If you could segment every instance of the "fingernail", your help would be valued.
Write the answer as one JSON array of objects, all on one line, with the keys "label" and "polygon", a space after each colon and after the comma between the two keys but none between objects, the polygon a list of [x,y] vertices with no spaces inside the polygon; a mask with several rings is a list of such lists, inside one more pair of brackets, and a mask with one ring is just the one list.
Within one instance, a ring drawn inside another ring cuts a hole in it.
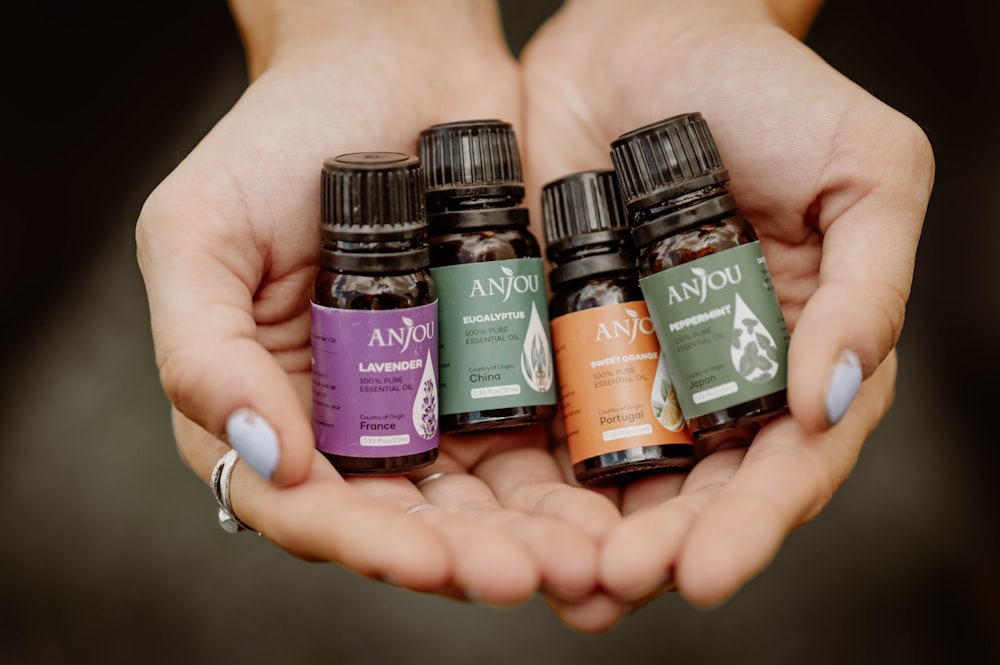
[{"label": "fingernail", "polygon": [[279,452],[278,438],[274,430],[266,420],[249,408],[240,408],[229,417],[226,423],[226,431],[229,442],[239,454],[240,458],[248,464],[263,478],[270,480],[278,464]]},{"label": "fingernail", "polygon": [[862,381],[862,372],[859,358],[853,351],[845,350],[841,354],[829,380],[825,397],[825,406],[828,420],[831,425],[838,423],[846,413],[860,388]]}]

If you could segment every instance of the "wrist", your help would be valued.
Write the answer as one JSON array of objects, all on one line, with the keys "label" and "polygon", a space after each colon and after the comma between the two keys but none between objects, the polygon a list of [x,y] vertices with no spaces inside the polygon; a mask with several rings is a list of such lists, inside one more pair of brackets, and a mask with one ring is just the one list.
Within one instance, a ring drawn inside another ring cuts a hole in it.
[{"label": "wrist", "polygon": [[759,21],[774,25],[800,39],[804,37],[823,4],[824,0],[697,0],[620,0],[614,3],[596,2],[592,0],[571,0],[565,4],[561,13],[575,13],[598,26],[610,23],[633,22],[638,18],[649,17],[670,34],[675,34],[689,28],[710,23],[737,21]]},{"label": "wrist", "polygon": [[279,62],[303,56],[313,58],[335,57],[354,45],[371,50],[402,46],[434,51],[458,41],[477,51],[496,51],[509,57],[497,7],[495,2],[459,0],[423,0],[419,2],[397,2],[393,0],[229,0],[230,8],[244,45],[251,79]]}]

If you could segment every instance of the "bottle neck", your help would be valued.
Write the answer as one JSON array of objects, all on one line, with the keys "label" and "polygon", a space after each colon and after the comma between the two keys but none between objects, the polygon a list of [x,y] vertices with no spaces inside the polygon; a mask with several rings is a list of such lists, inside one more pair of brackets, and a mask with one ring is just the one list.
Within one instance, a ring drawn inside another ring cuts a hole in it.
[{"label": "bottle neck", "polygon": [[472,210],[498,209],[515,207],[521,204],[524,195],[522,187],[512,188],[475,188],[458,188],[446,191],[428,192],[426,199],[427,214],[434,214]]},{"label": "bottle neck", "polygon": [[413,237],[389,240],[340,240],[328,236],[323,238],[321,249],[321,264],[326,269],[344,272],[366,274],[370,273],[403,272],[418,270],[429,265],[429,250],[424,237]]},{"label": "bottle neck", "polygon": [[557,290],[572,285],[572,283],[599,277],[632,276],[638,277],[635,250],[629,237],[620,231],[600,231],[566,238],[549,246],[547,250],[547,256],[554,266],[549,275],[551,288]]},{"label": "bottle neck", "polygon": [[430,235],[435,236],[449,233],[491,228],[503,228],[528,227],[530,220],[528,210],[520,205],[520,199],[512,197],[468,197],[441,201],[432,207],[429,201],[427,218]]},{"label": "bottle neck", "polygon": [[677,196],[655,202],[639,210],[630,210],[631,216],[630,220],[632,237],[636,245],[640,247],[690,227],[715,219],[734,214],[736,210],[736,203],[724,182],[714,184]]}]

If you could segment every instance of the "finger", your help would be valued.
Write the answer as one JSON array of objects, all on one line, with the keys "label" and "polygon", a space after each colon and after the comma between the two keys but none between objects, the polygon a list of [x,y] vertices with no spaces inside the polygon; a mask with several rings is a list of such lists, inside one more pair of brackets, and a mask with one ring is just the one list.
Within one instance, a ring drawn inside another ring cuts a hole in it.
[{"label": "finger", "polygon": [[[911,285],[917,247],[933,178],[933,158],[924,134],[906,118],[894,113],[887,123],[873,128],[882,135],[871,137],[872,127],[842,127],[843,134],[858,133],[862,138],[835,157],[818,208],[818,225],[823,234],[819,287],[809,299],[796,322],[789,349],[789,401],[792,414],[809,432],[823,431],[844,416],[864,377],[869,377],[895,345],[901,330]],[[882,168],[865,171],[858,164],[883,164]],[[875,157],[868,153],[874,146],[882,152]]]},{"label": "finger", "polygon": [[458,515],[507,535],[529,553],[538,571],[541,586],[557,597],[568,599],[581,599],[592,593],[596,585],[597,543],[579,530],[558,520],[543,516],[528,515],[522,512],[503,507],[488,485],[479,478],[465,473],[450,473],[434,472],[418,483],[418,487],[432,504],[443,507],[446,512]]},{"label": "finger", "polygon": [[581,600],[570,602],[545,594],[545,601],[564,624],[576,631],[588,634],[594,634],[605,633],[621,622],[629,607],[604,592],[596,592]]},{"label": "finger", "polygon": [[[503,522],[499,517],[500,510],[490,492],[476,479],[466,473],[456,472],[419,487],[400,477],[395,484],[387,484],[384,478],[353,477],[349,483],[390,505],[394,505],[402,512],[411,511],[410,518],[425,524],[437,534],[450,551],[453,564],[452,584],[464,598],[498,606],[516,605],[530,599],[540,586],[540,573],[533,557],[520,540],[497,526]],[[444,488],[435,492],[427,491],[431,485]]]},{"label": "finger", "polygon": [[[600,577],[602,584],[614,597],[631,603],[649,597],[659,589],[672,582],[673,568],[686,536],[699,516],[707,509],[722,486],[735,474],[745,454],[745,449],[733,448],[712,454],[697,463],[684,480],[681,493],[672,495],[677,479],[672,478],[662,483],[661,492],[652,492],[643,498],[652,499],[651,503],[642,504],[635,500],[634,510],[607,539],[602,555]],[[661,496],[667,497],[663,502],[654,501]]]},{"label": "finger", "polygon": [[504,507],[521,514],[530,516],[530,520],[515,524],[542,567],[544,588],[552,597],[566,601],[576,601],[591,595],[598,587],[600,548],[605,537],[621,521],[618,509],[606,496],[579,486],[567,485],[554,459],[548,451],[538,448],[521,448],[484,460],[476,469],[476,474],[486,482]]},{"label": "finger", "polygon": [[794,418],[782,417],[763,428],[737,471],[710,503],[701,506],[677,557],[675,582],[687,599],[695,605],[712,606],[722,602],[768,565],[790,531],[811,519],[824,507],[852,469],[865,439],[884,415],[891,401],[896,369],[895,354],[891,353],[885,362],[863,386],[855,406],[837,426],[822,434],[808,434]]},{"label": "finger", "polygon": [[[435,592],[451,584],[452,564],[448,546],[431,528],[390,504],[373,497],[342,479],[317,452],[308,480],[293,487],[279,488],[265,481],[243,464],[236,463],[230,485],[230,500],[234,511],[241,519],[278,546],[300,558],[311,561],[329,561],[341,564],[365,576],[384,580],[419,591]],[[182,457],[200,477],[207,480],[215,461],[229,448],[175,410],[174,425]]]},{"label": "finger", "polygon": [[309,417],[287,374],[291,372],[309,372],[308,276],[305,266],[280,266],[291,278],[274,273],[266,285],[264,251],[240,219],[206,219],[200,209],[187,218],[184,210],[163,211],[162,195],[151,197],[144,208],[136,231],[139,260],[148,293],[152,329],[162,384],[171,404],[216,437],[227,440],[260,475],[282,486],[302,480],[310,468],[314,445]]}]

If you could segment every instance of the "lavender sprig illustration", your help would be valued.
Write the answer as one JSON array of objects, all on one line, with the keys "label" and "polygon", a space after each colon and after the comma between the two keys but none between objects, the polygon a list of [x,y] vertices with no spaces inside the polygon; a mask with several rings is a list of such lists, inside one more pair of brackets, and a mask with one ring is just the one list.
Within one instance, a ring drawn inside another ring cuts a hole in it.
[{"label": "lavender sprig illustration", "polygon": [[422,430],[419,435],[426,439],[431,439],[436,434],[438,422],[435,388],[433,380],[429,379],[424,381],[423,388],[424,395],[422,401],[421,410],[422,414],[421,419],[421,426]]}]

